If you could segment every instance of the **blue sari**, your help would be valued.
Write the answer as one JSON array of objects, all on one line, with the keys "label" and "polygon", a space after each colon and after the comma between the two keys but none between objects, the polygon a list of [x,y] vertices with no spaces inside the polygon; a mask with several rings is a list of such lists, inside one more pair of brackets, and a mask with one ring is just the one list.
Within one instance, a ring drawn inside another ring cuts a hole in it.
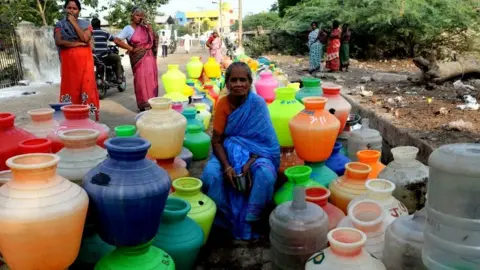
[{"label": "blue sari", "polygon": [[252,179],[252,187],[248,195],[235,190],[224,178],[222,165],[213,153],[203,172],[202,180],[205,193],[216,202],[217,210],[215,224],[231,230],[233,235],[237,239],[249,240],[258,238],[259,234],[252,229],[252,223],[260,220],[265,209],[272,201],[278,168],[280,161],[280,147],[272,125],[266,103],[263,99],[254,93],[250,93],[246,101],[229,115],[225,131],[224,147],[231,165],[237,174],[241,174],[243,166],[250,158],[251,154],[259,156],[250,168]]}]

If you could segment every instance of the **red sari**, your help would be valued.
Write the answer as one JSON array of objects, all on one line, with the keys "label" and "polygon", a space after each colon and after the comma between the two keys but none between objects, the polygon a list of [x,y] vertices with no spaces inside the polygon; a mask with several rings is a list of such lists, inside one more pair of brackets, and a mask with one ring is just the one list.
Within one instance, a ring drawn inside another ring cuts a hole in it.
[{"label": "red sari", "polygon": [[[61,72],[60,103],[69,102],[73,104],[82,104],[90,106],[90,113],[95,115],[96,121],[99,121],[99,108],[100,108],[98,91],[95,79],[94,64],[92,50],[90,46],[83,46],[85,47],[60,48]],[[88,30],[92,31],[91,25]],[[60,31],[57,28],[56,31]]]},{"label": "red sari", "polygon": [[135,31],[129,41],[130,45],[135,48],[140,47],[146,49],[135,53],[129,53],[132,68],[134,76],[134,86],[138,109],[143,110],[150,107],[148,100],[151,98],[158,96],[158,72],[156,60],[156,48],[157,40],[153,32],[147,27],[143,25],[138,25],[135,29]]},{"label": "red sari", "polygon": [[340,68],[340,57],[339,52],[341,44],[340,38],[341,36],[341,31],[340,27],[332,30],[329,41],[327,49],[326,62],[326,68],[332,71],[338,71]]}]

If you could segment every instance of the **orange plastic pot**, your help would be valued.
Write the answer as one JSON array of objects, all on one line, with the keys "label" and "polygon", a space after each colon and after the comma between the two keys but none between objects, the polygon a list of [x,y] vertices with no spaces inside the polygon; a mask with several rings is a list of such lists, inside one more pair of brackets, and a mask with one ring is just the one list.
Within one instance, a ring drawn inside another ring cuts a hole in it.
[{"label": "orange plastic pot", "polygon": [[297,154],[302,160],[310,162],[319,162],[327,160],[330,155],[331,155],[340,126],[340,121],[334,116],[324,109],[328,98],[320,97],[307,97],[302,100],[306,108],[298,114],[290,121],[289,126],[295,148]]},{"label": "orange plastic pot", "polygon": [[178,178],[187,177],[189,176],[189,172],[186,168],[186,162],[185,162],[181,159],[177,157],[173,158],[167,159],[156,159],[157,165],[161,167],[166,170],[170,177],[172,181],[178,179]]},{"label": "orange plastic pot", "polygon": [[379,173],[383,170],[386,166],[380,162],[381,152],[376,150],[362,150],[357,152],[357,157],[359,162],[364,163],[368,165],[372,168],[372,170],[368,176],[368,179],[371,179],[378,178]]},{"label": "orange plastic pot", "polygon": [[347,213],[348,204],[355,198],[366,193],[367,191],[365,184],[372,169],[369,165],[363,163],[357,162],[351,162],[346,164],[345,168],[346,168],[344,176],[340,177],[335,181],[330,184],[329,188],[331,192],[330,201],[331,203],[341,209],[345,213]]}]

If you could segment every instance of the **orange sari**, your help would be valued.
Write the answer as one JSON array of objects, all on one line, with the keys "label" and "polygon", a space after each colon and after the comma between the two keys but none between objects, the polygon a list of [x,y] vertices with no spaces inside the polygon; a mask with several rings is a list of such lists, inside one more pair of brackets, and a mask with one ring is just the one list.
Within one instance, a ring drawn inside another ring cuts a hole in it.
[{"label": "orange sari", "polygon": [[[84,104],[90,106],[90,114],[95,114],[96,121],[99,121],[99,97],[95,77],[94,64],[92,50],[90,46],[86,46],[84,47],[60,48],[61,72],[60,102],[70,102],[73,104]],[[89,28],[91,31],[91,26]]]}]

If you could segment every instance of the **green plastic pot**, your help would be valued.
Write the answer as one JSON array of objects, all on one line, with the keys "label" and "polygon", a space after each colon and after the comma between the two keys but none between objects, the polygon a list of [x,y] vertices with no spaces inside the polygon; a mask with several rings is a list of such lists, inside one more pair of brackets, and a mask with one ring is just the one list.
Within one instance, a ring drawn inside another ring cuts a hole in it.
[{"label": "green plastic pot", "polygon": [[282,204],[282,203],[293,200],[293,191],[296,186],[301,186],[306,188],[311,187],[318,187],[323,185],[314,181],[310,177],[312,170],[309,166],[295,166],[286,169],[284,173],[288,180],[274,195],[274,201],[276,205]]},{"label": "green plastic pot", "polygon": [[172,197],[181,198],[190,203],[191,209],[187,215],[196,222],[202,229],[204,233],[204,243],[207,241],[214,219],[217,209],[215,202],[207,196],[201,192],[201,188],[203,184],[201,180],[196,178],[190,177],[182,177],[184,178],[179,178],[173,181],[173,185],[175,192],[169,195]]},{"label": "green plastic pot", "polygon": [[211,138],[206,133],[202,131],[202,126],[196,125],[188,125],[186,131],[183,146],[191,151],[193,155],[193,160],[203,160],[208,158],[211,142]]},{"label": "green plastic pot", "polygon": [[173,258],[177,270],[189,270],[194,268],[195,262],[204,241],[204,233],[200,226],[191,219],[187,215],[191,208],[190,204],[185,199],[170,197],[167,201],[165,209],[162,216],[162,221],[158,231],[153,242],[153,245],[167,252]]},{"label": "green plastic pot", "polygon": [[132,137],[136,135],[136,127],[133,125],[121,125],[114,128],[116,137]]},{"label": "green plastic pot", "polygon": [[116,248],[106,243],[100,238],[98,234],[94,234],[85,236],[85,231],[83,236],[79,253],[73,265],[73,269],[92,269],[99,260],[104,256],[108,254]]},{"label": "green plastic pot", "polygon": [[315,163],[306,162],[305,165],[310,167],[312,170],[312,172],[310,176],[311,179],[316,182],[327,188],[329,187],[329,184],[338,178],[338,175],[332,170],[326,166],[325,162],[313,162]]},{"label": "green plastic pot", "polygon": [[118,247],[112,252],[107,255],[100,260],[95,267],[95,270],[171,270],[175,270],[175,264],[171,257],[165,252],[158,248],[151,245],[151,241],[145,244],[133,247]]},{"label": "green plastic pot", "polygon": [[268,108],[275,132],[279,141],[280,147],[292,147],[294,146],[289,127],[289,123],[292,118],[305,108],[300,102],[295,99],[296,92],[294,88],[284,88],[277,88],[275,92],[276,96],[274,101],[268,106]]},{"label": "green plastic pot", "polygon": [[321,80],[317,78],[307,77],[306,77],[302,79],[303,87],[297,92],[295,98],[299,101],[303,104],[303,103],[302,99],[308,97],[318,97],[323,95],[323,91],[321,85]]},{"label": "green plastic pot", "polygon": [[192,57],[191,57],[189,62],[187,63],[186,67],[188,78],[195,79],[201,78],[199,77],[201,76],[203,69],[203,63],[200,61],[200,57],[196,56]]}]

